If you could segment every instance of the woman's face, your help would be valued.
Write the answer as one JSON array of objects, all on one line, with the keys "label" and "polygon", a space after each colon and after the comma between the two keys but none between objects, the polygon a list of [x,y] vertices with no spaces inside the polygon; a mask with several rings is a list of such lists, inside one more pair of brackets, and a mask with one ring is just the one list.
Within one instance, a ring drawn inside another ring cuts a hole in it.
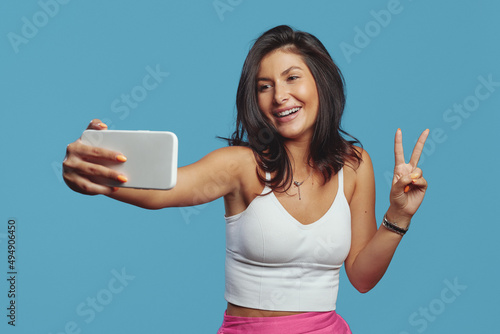
[{"label": "woman's face", "polygon": [[314,128],[318,113],[319,99],[315,80],[306,64],[300,56],[294,53],[283,51],[278,49],[265,56],[261,62],[257,77],[257,84],[258,104],[261,111],[283,137],[294,140],[311,140]]}]

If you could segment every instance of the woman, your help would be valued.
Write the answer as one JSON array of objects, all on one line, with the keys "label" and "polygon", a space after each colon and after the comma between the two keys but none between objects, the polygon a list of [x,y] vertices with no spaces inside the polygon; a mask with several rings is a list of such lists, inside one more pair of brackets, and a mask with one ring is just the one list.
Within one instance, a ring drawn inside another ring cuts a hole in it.
[{"label": "woman", "polygon": [[[212,152],[194,164],[179,168],[176,188],[167,191],[112,188],[91,182],[92,175],[102,176],[122,182],[128,181],[115,171],[88,161],[97,158],[118,161],[126,160],[120,153],[84,145],[78,140],[68,146],[63,168],[64,179],[71,189],[88,195],[103,194],[115,199],[149,209],[196,205],[224,197],[227,241],[225,297],[228,303],[220,333],[350,333],[349,327],[335,311],[340,267],[344,262],[346,272],[353,286],[363,294],[373,288],[384,274],[401,239],[422,201],[427,185],[417,164],[429,131],[424,131],[415,146],[410,162],[406,164],[404,160],[401,129],[395,135],[395,167],[389,207],[379,230],[376,223],[374,175],[369,153],[343,138],[340,123],[345,101],[342,76],[322,43],[310,34],[293,30],[287,26],[279,26],[266,32],[255,42],[244,64],[237,94],[237,125],[229,146]],[[95,120],[88,127],[92,129],[105,130],[107,126]]]}]

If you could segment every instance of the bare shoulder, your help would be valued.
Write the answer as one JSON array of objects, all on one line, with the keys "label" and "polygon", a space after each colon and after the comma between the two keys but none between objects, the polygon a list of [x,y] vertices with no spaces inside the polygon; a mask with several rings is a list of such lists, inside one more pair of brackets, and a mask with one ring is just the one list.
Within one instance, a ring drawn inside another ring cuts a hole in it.
[{"label": "bare shoulder", "polygon": [[220,148],[210,153],[207,157],[213,158],[219,160],[219,162],[223,162],[226,166],[228,168],[235,171],[243,171],[250,167],[254,170],[256,165],[256,160],[253,151],[249,147],[239,146],[229,146],[227,147]]},{"label": "bare shoulder", "polygon": [[258,169],[257,161],[254,153],[251,148],[239,146],[223,147],[214,153],[221,156],[226,162],[226,167],[232,177],[235,179],[238,186],[224,196],[226,215],[231,216],[239,213],[245,210],[251,202],[262,190],[263,185],[260,180],[257,173]]},{"label": "bare shoulder", "polygon": [[366,150],[362,148],[357,146],[353,146],[354,150],[356,151],[357,155],[361,157],[361,161],[358,162],[357,159],[350,157],[347,158],[345,163],[345,167],[353,173],[363,173],[369,171],[373,169],[372,162],[370,156]]},{"label": "bare shoulder", "polygon": [[[239,147],[224,147],[212,151],[196,162],[178,169],[177,178],[177,185],[172,189],[161,203],[162,207],[173,206],[186,206],[202,204],[209,202],[221,197],[232,196],[238,196],[242,188],[245,184],[245,176],[254,160],[250,149]],[[253,164],[253,172],[255,175],[255,164]]]},{"label": "bare shoulder", "polygon": [[224,154],[233,155],[238,158],[243,159],[250,159],[255,160],[254,157],[253,151],[251,148],[244,146],[228,146],[218,149],[217,151],[223,152]]},{"label": "bare shoulder", "polygon": [[235,164],[239,165],[242,164],[247,163],[252,160],[254,160],[252,151],[250,148],[239,146],[229,146],[217,149],[211,152],[204,156],[201,160],[216,160],[220,163],[230,164],[234,165]]},{"label": "bare shoulder", "polygon": [[213,172],[216,171],[216,173],[226,177],[228,176],[238,183],[239,187],[244,186],[252,179],[250,175],[256,175],[256,170],[257,162],[254,154],[251,148],[240,146],[229,146],[217,149],[206,155],[200,162],[204,160],[204,165]]},{"label": "bare shoulder", "polygon": [[370,156],[366,150],[358,146],[354,146],[355,150],[361,158],[361,161],[358,162],[356,159],[352,158],[347,159],[344,167],[345,193],[349,202],[360,183],[372,182],[373,178],[373,167],[372,162]]}]

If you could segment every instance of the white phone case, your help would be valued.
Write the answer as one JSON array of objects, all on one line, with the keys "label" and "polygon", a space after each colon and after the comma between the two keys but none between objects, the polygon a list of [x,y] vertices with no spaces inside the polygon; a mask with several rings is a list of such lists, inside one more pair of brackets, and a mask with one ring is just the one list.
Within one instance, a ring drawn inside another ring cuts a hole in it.
[{"label": "white phone case", "polygon": [[160,189],[164,190],[173,188],[176,184],[177,174],[178,139],[174,133],[163,131],[139,131],[105,130],[85,130],[82,135],[81,139],[84,144],[108,149],[120,152],[127,158],[126,162],[115,162],[104,160],[95,160],[94,162],[107,166],[119,172],[127,177],[128,181],[125,183],[100,177],[93,177],[92,181],[110,186],[149,189]]}]

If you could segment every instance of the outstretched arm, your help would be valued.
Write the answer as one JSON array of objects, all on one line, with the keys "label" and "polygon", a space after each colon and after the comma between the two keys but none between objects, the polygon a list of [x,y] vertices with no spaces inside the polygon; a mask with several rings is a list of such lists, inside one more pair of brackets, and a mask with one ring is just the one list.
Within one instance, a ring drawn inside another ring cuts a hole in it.
[{"label": "outstretched arm", "polygon": [[[85,145],[79,139],[68,145],[66,158],[63,163],[63,177],[68,186],[75,191],[89,195],[103,194],[115,199],[141,207],[149,209],[158,209],[166,207],[186,206],[203,204],[239,190],[240,184],[241,163],[246,163],[241,158],[249,156],[241,153],[244,148],[228,147],[214,151],[195,163],[178,169],[176,186],[170,190],[154,190],[123,188],[114,188],[92,182],[93,176],[99,176],[123,182],[118,172],[95,162],[101,160],[124,161],[118,152]],[[105,130],[106,126],[98,120],[93,120],[88,129]]]},{"label": "outstretched arm", "polygon": [[[351,249],[348,257],[345,262],[346,272],[353,286],[361,292],[366,292],[373,288],[383,276],[388,267],[402,236],[381,226],[378,230],[374,213],[375,201],[375,189],[372,164],[367,153],[363,151],[363,161],[356,173],[356,187],[351,202],[351,216],[352,228]],[[386,215],[387,220],[398,225],[401,229],[406,229],[409,225],[412,217],[422,202],[427,187],[427,183],[417,165],[429,131],[424,131],[419,138],[414,149],[409,164],[405,163],[402,142],[402,134],[399,128],[395,137],[395,163],[394,176],[390,196],[390,205]]]},{"label": "outstretched arm", "polygon": [[176,186],[170,190],[148,190],[125,188],[119,188],[107,196],[128,203],[149,209],[159,209],[169,207],[180,207],[197,205],[207,203],[231,193],[235,193],[239,188],[241,179],[239,174],[241,170],[237,151],[241,148],[235,147],[226,147],[211,152],[200,160],[190,165],[178,169]]}]

